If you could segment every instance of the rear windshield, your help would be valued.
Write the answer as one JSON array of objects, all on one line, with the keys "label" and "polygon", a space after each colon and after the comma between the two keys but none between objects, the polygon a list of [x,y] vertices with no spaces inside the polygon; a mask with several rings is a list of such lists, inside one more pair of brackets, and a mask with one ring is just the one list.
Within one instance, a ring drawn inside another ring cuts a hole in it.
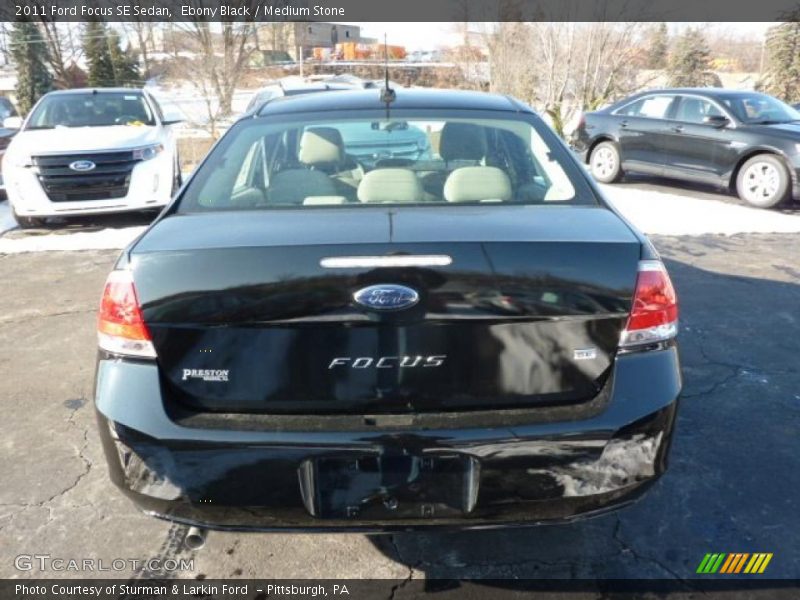
[{"label": "rear windshield", "polygon": [[27,129],[46,129],[58,127],[84,127],[138,125],[155,125],[155,119],[143,95],[135,93],[116,93],[108,92],[96,93],[88,92],[86,93],[69,93],[48,95],[43,99],[29,119]]},{"label": "rear windshield", "polygon": [[248,119],[236,124],[214,149],[185,190],[179,208],[182,212],[324,206],[397,205],[522,203],[527,204],[597,204],[594,197],[567,150],[544,125],[527,116],[506,119],[432,115],[372,114],[367,116],[332,118],[328,114],[311,119],[306,115]]}]

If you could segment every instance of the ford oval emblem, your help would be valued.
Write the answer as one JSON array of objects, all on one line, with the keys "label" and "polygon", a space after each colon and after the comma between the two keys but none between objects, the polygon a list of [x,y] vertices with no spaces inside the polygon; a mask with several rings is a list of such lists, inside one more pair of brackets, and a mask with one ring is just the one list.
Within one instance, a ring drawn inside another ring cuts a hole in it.
[{"label": "ford oval emblem", "polygon": [[411,288],[405,286],[394,284],[381,284],[363,288],[355,292],[353,295],[355,302],[365,307],[381,311],[398,310],[409,308],[417,304],[419,300],[419,296],[418,292]]},{"label": "ford oval emblem", "polygon": [[69,168],[75,171],[84,172],[92,170],[96,167],[95,163],[89,160],[79,160],[73,162],[69,164]]}]

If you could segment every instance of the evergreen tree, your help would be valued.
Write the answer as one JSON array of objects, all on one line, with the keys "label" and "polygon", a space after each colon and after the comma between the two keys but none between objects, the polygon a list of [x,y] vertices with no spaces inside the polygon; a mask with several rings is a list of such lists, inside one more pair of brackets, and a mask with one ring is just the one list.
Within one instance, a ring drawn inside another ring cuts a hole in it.
[{"label": "evergreen tree", "polygon": [[14,23],[10,38],[10,51],[17,70],[16,94],[18,109],[24,116],[41,96],[52,89],[53,79],[47,68],[48,53],[46,44],[38,28],[34,23],[27,21],[19,21]]},{"label": "evergreen tree", "polygon": [[669,40],[668,29],[666,23],[662,22],[653,28],[647,40],[648,57],[647,62],[647,67],[651,69],[662,69],[666,67],[669,47]]},{"label": "evergreen tree", "polygon": [[138,56],[129,49],[123,50],[120,43],[120,38],[117,32],[112,30],[109,34],[108,41],[109,52],[113,68],[116,85],[121,86],[126,86],[137,87],[140,83],[141,76],[138,64]]},{"label": "evergreen tree", "polygon": [[710,55],[710,50],[701,29],[689,28],[675,40],[672,52],[669,57],[667,71],[670,87],[699,87],[713,85],[717,78],[709,71]]},{"label": "evergreen tree", "polygon": [[104,22],[90,21],[85,24],[83,35],[83,49],[88,67],[88,73],[87,84],[92,87],[108,87],[116,85],[116,78],[114,72],[114,67],[108,42],[108,32]]},{"label": "evergreen tree", "polygon": [[760,89],[783,100],[790,102],[800,101],[800,10],[792,15],[793,20],[781,23],[768,29],[766,41],[767,59],[764,77],[759,86]]}]

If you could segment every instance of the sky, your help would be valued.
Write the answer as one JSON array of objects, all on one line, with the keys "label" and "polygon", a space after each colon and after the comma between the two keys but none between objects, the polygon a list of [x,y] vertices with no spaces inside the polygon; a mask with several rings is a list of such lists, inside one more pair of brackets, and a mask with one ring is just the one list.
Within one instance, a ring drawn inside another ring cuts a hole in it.
[{"label": "sky", "polygon": [[[372,22],[368,23],[346,23],[353,25],[359,25],[362,29],[362,36],[373,37],[381,40],[386,32],[389,44],[404,45],[409,50],[433,50],[440,46],[449,46],[459,44],[461,35],[456,31],[459,24],[451,23],[429,23],[419,22],[409,23],[387,22]],[[698,26],[706,30],[712,29],[745,35],[750,34],[761,38],[768,28],[776,23],[761,23],[720,22],[716,23],[670,23],[671,32],[678,32],[685,27]]]},{"label": "sky", "polygon": [[409,23],[387,22],[371,22],[369,23],[347,23],[362,26],[361,35],[367,37],[373,37],[382,40],[385,32],[389,44],[404,45],[409,50],[432,50],[440,46],[447,46],[458,45],[460,36],[455,32],[455,23],[431,23],[419,22]]}]

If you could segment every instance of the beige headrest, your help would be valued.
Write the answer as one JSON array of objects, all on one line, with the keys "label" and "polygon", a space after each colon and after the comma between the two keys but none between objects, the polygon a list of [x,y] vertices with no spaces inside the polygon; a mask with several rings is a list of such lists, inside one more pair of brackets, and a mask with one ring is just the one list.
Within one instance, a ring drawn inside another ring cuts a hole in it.
[{"label": "beige headrest", "polygon": [[357,194],[360,201],[366,203],[379,203],[383,202],[400,203],[413,203],[422,201],[424,192],[421,182],[414,172],[408,169],[396,168],[375,169],[365,175],[358,187]]},{"label": "beige headrest", "polygon": [[441,131],[440,138],[439,154],[445,161],[456,160],[471,160],[480,161],[486,154],[487,146],[486,133],[484,128],[475,124],[458,122],[447,122]]},{"label": "beige headrest", "polygon": [[322,165],[342,162],[343,152],[343,143],[341,135],[338,129],[327,127],[308,128],[301,136],[298,158],[301,162],[308,165]]},{"label": "beige headrest", "polygon": [[445,199],[449,202],[477,202],[490,200],[499,201],[509,201],[512,196],[511,182],[505,172],[498,168],[485,166],[472,166],[456,169],[450,174],[445,183],[443,193]]}]

